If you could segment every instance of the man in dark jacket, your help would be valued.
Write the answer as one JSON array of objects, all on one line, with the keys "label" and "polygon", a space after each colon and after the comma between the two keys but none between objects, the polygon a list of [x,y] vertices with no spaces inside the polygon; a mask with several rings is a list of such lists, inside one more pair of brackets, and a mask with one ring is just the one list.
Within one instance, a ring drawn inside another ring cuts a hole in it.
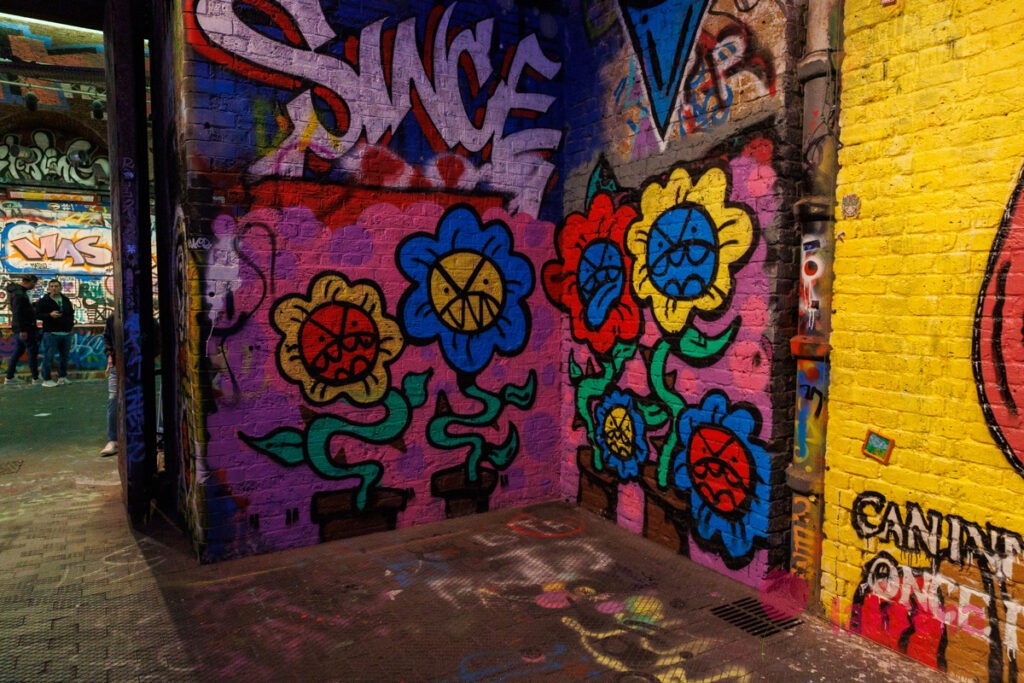
[{"label": "man in dark jacket", "polygon": [[[59,280],[51,279],[47,287],[47,294],[37,301],[35,305],[36,316],[43,322],[42,349],[43,356],[42,365],[43,387],[53,387],[70,383],[66,376],[71,342],[71,335],[74,324],[73,306],[68,298],[62,295],[62,286]],[[58,378],[55,383],[50,372],[54,351],[59,355]]]},{"label": "man in dark jacket", "polygon": [[27,349],[29,366],[31,373],[30,384],[39,380],[38,364],[39,336],[35,313],[28,292],[35,288],[38,278],[33,274],[24,274],[20,280],[20,284],[12,282],[5,286],[10,307],[12,332],[15,344],[9,359],[4,384],[11,383],[14,377],[18,360]]}]

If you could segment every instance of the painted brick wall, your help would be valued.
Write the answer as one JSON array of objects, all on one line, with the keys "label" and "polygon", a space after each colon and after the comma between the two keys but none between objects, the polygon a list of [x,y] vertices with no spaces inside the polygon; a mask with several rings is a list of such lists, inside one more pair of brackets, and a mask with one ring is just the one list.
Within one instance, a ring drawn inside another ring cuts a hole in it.
[{"label": "painted brick wall", "polygon": [[595,76],[567,81],[571,126],[566,142],[566,211],[555,238],[558,259],[544,268],[545,293],[568,315],[567,403],[574,411],[571,438],[561,463],[581,504],[740,581],[758,585],[788,558],[789,492],[782,481],[792,446],[792,366],[787,344],[795,332],[796,231],[790,214],[799,160],[799,117],[794,113],[793,80],[800,4],[717,2],[649,3],[586,3],[568,36],[575,63]]},{"label": "painted brick wall", "polygon": [[1021,368],[1020,249],[1024,221],[1018,201],[1024,150],[1024,5],[1008,0],[935,3],[900,0],[889,8],[874,0],[846,2],[838,198],[845,211],[837,224],[831,394],[828,425],[823,605],[836,623],[966,680],[1015,680],[1024,591],[1021,442],[1019,413]]},{"label": "painted brick wall", "polygon": [[790,500],[783,476],[792,448],[792,371],[787,342],[795,332],[797,243],[790,212],[799,173],[799,114],[793,77],[801,5],[696,1],[641,7],[644,3],[574,3],[542,10],[519,3],[361,4],[292,0],[249,13],[225,0],[184,1],[184,167],[188,172],[176,250],[183,505],[205,560],[264,551],[561,497],[573,499],[706,565],[756,585],[787,561]]},{"label": "painted brick wall", "polygon": [[[0,88],[0,283],[18,279],[20,273],[33,272],[42,279],[33,295],[42,297],[47,279],[58,278],[75,308],[76,328],[69,356],[71,373],[101,373],[106,367],[101,326],[113,305],[111,235],[107,194],[109,177],[103,88],[94,81],[59,80],[20,72],[4,74],[5,83]],[[104,64],[101,33],[7,18],[0,20],[0,39],[5,59],[82,69],[95,69],[100,81]],[[5,362],[15,345],[10,333],[9,311],[5,293],[0,286],[0,356]],[[24,356],[17,370],[27,377],[28,365]]]},{"label": "painted brick wall", "polygon": [[562,139],[562,17],[513,4],[349,3],[291,0],[248,11],[225,0],[183,2],[185,41],[183,156],[188,188],[181,201],[177,252],[180,432],[184,508],[205,560],[290,547],[558,497],[554,457],[561,449],[561,346],[556,309],[544,299],[538,277],[553,253],[551,238],[561,205],[556,167]]},{"label": "painted brick wall", "polygon": [[[34,301],[45,293],[45,282],[54,278],[61,280],[64,294],[74,305],[76,325],[68,358],[69,367],[73,374],[102,372],[106,366],[102,334],[104,321],[113,306],[111,237],[108,210],[96,195],[71,195],[64,193],[12,189],[2,195],[18,197],[0,200],[0,282],[19,279],[21,273],[35,273],[41,280],[31,295]],[[4,367],[15,346],[10,330],[10,313],[5,291],[0,288],[0,353]],[[24,355],[17,371],[27,377],[29,370]]]}]

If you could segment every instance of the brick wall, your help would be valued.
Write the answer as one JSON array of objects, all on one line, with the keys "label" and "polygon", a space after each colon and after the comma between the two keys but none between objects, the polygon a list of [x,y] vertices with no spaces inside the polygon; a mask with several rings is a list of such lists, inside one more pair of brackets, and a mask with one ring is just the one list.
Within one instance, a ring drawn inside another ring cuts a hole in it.
[{"label": "brick wall", "polygon": [[178,394],[184,507],[206,560],[277,549],[558,497],[554,455],[561,450],[561,342],[555,309],[543,298],[538,275],[553,251],[551,235],[561,207],[556,166],[563,134],[561,16],[515,5],[403,3],[350,5],[291,1],[270,14],[249,13],[220,2],[185,2],[184,159],[189,186],[180,203],[177,253],[180,362]]},{"label": "brick wall", "polygon": [[823,603],[834,622],[965,679],[1015,679],[1021,610],[1022,491],[1019,419],[1021,316],[1018,309],[1021,215],[1019,175],[1024,158],[1023,9],[1019,2],[978,0],[954,3],[898,2],[888,8],[875,0],[846,2],[839,188],[837,198],[845,210],[837,225],[831,392],[828,425]]},{"label": "brick wall", "polygon": [[574,412],[571,447],[561,458],[580,503],[697,561],[756,586],[788,556],[789,492],[781,480],[791,454],[792,404],[789,339],[795,332],[796,239],[790,212],[798,172],[793,87],[799,13],[771,3],[697,3],[689,15],[670,3],[642,8],[629,3],[588,6],[568,36],[577,67],[594,76],[568,80],[566,97],[572,124],[566,143],[566,214],[555,237],[558,260],[544,271],[547,296],[567,314],[569,400]]},{"label": "brick wall", "polygon": [[[284,13],[247,13],[221,2],[184,2],[183,165],[187,169],[176,250],[183,500],[205,560],[270,550],[559,497],[573,499],[706,565],[756,585],[787,562],[790,503],[783,473],[792,451],[792,363],[787,349],[796,321],[797,238],[790,212],[799,177],[799,112],[793,65],[799,52],[800,4],[695,2],[689,12],[602,2],[541,9],[498,3],[367,5],[342,11],[317,2],[283,2]],[[643,27],[658,27],[652,44]]]}]

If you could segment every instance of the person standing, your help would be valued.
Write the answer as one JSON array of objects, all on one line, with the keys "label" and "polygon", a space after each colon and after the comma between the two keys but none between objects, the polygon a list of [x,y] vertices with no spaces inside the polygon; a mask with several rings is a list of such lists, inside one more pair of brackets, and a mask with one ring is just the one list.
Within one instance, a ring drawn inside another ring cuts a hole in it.
[{"label": "person standing", "polygon": [[[43,387],[53,387],[70,383],[67,377],[68,358],[74,321],[73,306],[68,298],[62,295],[60,280],[53,279],[48,282],[47,293],[35,304],[36,316],[43,321],[42,350],[43,357],[42,364]],[[52,380],[51,369],[54,351],[58,354],[59,363],[56,383]]]},{"label": "person standing", "polygon": [[34,308],[28,294],[37,285],[38,277],[33,274],[25,274],[20,279],[20,284],[12,282],[6,285],[11,315],[11,325],[15,346],[9,358],[4,384],[13,382],[18,360],[22,354],[27,351],[30,374],[29,384],[39,381],[38,357],[39,353],[39,335]]},{"label": "person standing", "polygon": [[104,333],[104,343],[107,360],[108,393],[107,412],[107,436],[108,442],[100,452],[101,457],[114,455],[118,452],[117,429],[117,423],[116,419],[117,413],[116,397],[117,387],[117,369],[115,352],[114,315],[110,314],[106,317]]}]

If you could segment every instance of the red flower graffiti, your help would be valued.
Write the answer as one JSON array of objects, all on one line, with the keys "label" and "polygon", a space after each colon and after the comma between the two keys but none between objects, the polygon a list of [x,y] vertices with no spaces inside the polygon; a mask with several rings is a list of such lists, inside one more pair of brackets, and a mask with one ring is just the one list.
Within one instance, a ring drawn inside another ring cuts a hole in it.
[{"label": "red flower graffiti", "polygon": [[271,323],[281,336],[277,351],[277,361],[283,377],[289,382],[299,385],[307,399],[317,404],[325,404],[343,397],[362,405],[375,403],[384,396],[390,385],[388,365],[396,360],[403,350],[404,340],[397,323],[386,314],[383,295],[375,283],[363,280],[350,283],[343,274],[329,271],[317,276],[310,284],[306,295],[294,294],[278,299],[271,311]]},{"label": "red flower graffiti", "polygon": [[555,305],[569,313],[573,339],[589,345],[598,354],[606,354],[618,340],[631,341],[639,337],[640,329],[640,315],[630,287],[632,260],[623,247],[626,230],[637,214],[630,206],[615,208],[608,194],[595,195],[587,216],[575,212],[567,217],[556,238],[556,248],[559,258],[546,264],[543,269],[543,282],[546,293]]}]

